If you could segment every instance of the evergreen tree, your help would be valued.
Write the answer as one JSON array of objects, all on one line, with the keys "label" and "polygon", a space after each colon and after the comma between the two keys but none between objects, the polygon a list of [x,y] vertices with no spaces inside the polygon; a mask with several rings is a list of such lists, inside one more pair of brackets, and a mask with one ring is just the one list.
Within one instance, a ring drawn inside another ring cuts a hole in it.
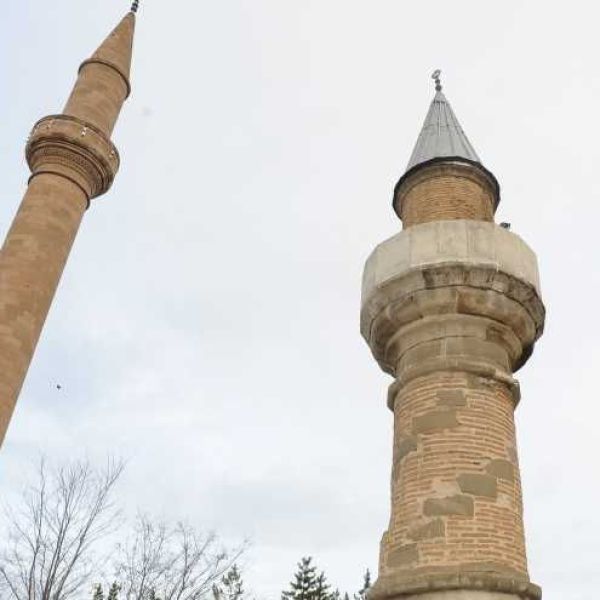
[{"label": "evergreen tree", "polygon": [[119,600],[119,598],[120,586],[115,582],[111,585],[107,599],[108,600]]},{"label": "evergreen tree", "polygon": [[354,594],[354,600],[366,600],[368,590],[371,586],[371,576],[370,571],[371,570],[367,569],[364,575],[363,580],[363,587],[359,590],[357,594]]},{"label": "evergreen tree", "polygon": [[342,595],[339,589],[340,588],[336,588],[333,593],[332,592],[329,596],[329,600],[343,600],[350,600],[349,595],[346,591],[342,597]]},{"label": "evergreen tree", "polygon": [[234,564],[228,572],[222,577],[220,585],[213,587],[213,595],[219,600],[240,600],[244,597],[243,581],[238,567]]},{"label": "evergreen tree", "polygon": [[316,568],[312,563],[312,557],[304,557],[298,564],[298,569],[294,576],[294,580],[290,584],[290,590],[282,592],[282,600],[315,600],[315,593],[317,589],[317,581]]},{"label": "evergreen tree", "polygon": [[102,586],[98,584],[94,586],[93,600],[104,600],[104,594]]},{"label": "evergreen tree", "polygon": [[312,600],[331,600],[335,593],[329,593],[330,586],[327,582],[324,572],[321,572],[319,576],[317,577],[315,591],[312,597]]}]

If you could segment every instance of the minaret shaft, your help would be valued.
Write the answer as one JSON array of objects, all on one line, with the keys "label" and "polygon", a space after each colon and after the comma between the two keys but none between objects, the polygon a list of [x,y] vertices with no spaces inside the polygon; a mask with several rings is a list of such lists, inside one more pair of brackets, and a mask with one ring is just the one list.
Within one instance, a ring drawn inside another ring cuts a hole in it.
[{"label": "minaret shaft", "polygon": [[388,395],[388,405],[394,414],[394,432],[390,522],[381,542],[379,576],[369,595],[374,600],[540,600],[542,590],[528,580],[521,489],[514,418],[514,411],[520,399],[519,386],[512,374],[525,363],[543,330],[545,311],[541,300],[536,256],[519,237],[492,222],[500,192],[495,177],[482,166],[442,93],[437,79],[437,93],[407,171],[395,188],[394,207],[405,230],[378,246],[367,261],[363,279],[361,331],[381,368],[395,378]]},{"label": "minaret shaft", "polygon": [[26,154],[32,173],[29,185],[0,252],[0,445],[3,440],[25,377],[68,257],[84,213],[91,200],[109,190],[119,165],[119,155],[111,141],[110,136],[129,91],[129,74],[135,18],[133,13],[129,13],[98,49],[91,59],[84,62],[63,114],[46,117],[35,125],[27,145]]},{"label": "minaret shaft", "polygon": [[382,550],[382,575],[403,566],[403,559],[418,551],[418,568],[435,568],[442,574],[457,568],[480,570],[484,567],[500,566],[510,575],[527,576],[520,485],[513,414],[514,399],[507,385],[465,372],[436,371],[411,381],[399,389],[394,399],[394,475],[392,479],[392,512],[387,543]]},{"label": "minaret shaft", "polygon": [[64,267],[87,205],[87,198],[82,189],[71,181],[52,174],[41,174],[33,179],[30,184],[0,252],[0,375],[0,444],[4,435]]},{"label": "minaret shaft", "polygon": [[84,64],[80,72],[77,82],[69,99],[64,109],[63,114],[72,116],[83,120],[95,126],[110,137],[124,102],[128,94],[128,88],[122,75],[112,67],[102,63],[93,62]]}]

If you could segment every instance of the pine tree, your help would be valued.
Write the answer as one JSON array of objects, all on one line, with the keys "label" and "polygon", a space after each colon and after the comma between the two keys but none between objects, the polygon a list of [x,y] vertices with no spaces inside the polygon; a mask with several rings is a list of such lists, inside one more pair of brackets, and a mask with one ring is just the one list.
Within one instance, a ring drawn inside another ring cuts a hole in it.
[{"label": "pine tree", "polygon": [[119,598],[120,586],[115,582],[111,585],[107,599],[108,600],[119,600]]},{"label": "pine tree", "polygon": [[312,565],[312,557],[304,557],[298,564],[298,569],[294,576],[294,580],[290,584],[290,591],[282,591],[282,600],[315,600],[315,593],[317,589],[317,585],[316,567]]},{"label": "pine tree", "polygon": [[342,597],[342,595],[339,589],[340,588],[336,588],[333,593],[332,592],[329,596],[329,600],[343,600],[350,600],[349,595],[346,591]]},{"label": "pine tree", "polygon": [[221,600],[240,600],[244,597],[243,581],[238,567],[234,564],[228,572],[222,577],[220,586],[214,586],[213,593],[215,597]]},{"label": "pine tree", "polygon": [[94,588],[93,600],[104,600],[104,594],[102,586],[98,583]]},{"label": "pine tree", "polygon": [[364,575],[363,580],[363,587],[359,590],[357,594],[354,594],[354,600],[366,600],[368,590],[371,586],[371,576],[370,571],[371,570],[367,569]]},{"label": "pine tree", "polygon": [[321,572],[316,581],[316,585],[314,595],[312,596],[312,600],[331,600],[333,595],[329,592],[330,586],[327,582],[324,572]]}]

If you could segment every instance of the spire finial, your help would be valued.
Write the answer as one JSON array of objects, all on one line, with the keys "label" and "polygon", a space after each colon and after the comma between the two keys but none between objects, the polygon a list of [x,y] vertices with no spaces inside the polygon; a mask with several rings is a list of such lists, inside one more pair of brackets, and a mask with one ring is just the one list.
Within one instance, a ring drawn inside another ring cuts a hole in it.
[{"label": "spire finial", "polygon": [[442,87],[440,78],[441,74],[441,69],[437,69],[432,73],[431,77],[435,82],[435,86],[436,92],[440,92],[442,91]]},{"label": "spire finial", "polygon": [[138,11],[139,7],[139,0],[133,0],[133,2],[130,11],[131,12],[135,14]]}]

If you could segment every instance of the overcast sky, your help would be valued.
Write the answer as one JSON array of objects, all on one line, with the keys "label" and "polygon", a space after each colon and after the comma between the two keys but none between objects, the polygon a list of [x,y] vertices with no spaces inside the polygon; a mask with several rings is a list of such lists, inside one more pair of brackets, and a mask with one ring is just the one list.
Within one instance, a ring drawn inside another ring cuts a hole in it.
[{"label": "overcast sky", "polygon": [[[392,416],[384,405],[389,378],[380,373],[358,331],[361,271],[372,248],[401,228],[390,207],[393,185],[404,170],[434,91],[429,73],[441,67],[445,93],[485,166],[495,173],[503,189],[497,221],[508,221],[538,254],[548,318],[546,332],[520,377],[523,399],[517,413],[531,577],[544,587],[544,600],[590,600],[600,587],[599,367],[598,256],[600,193],[597,109],[600,99],[597,26],[600,10],[597,2],[334,0],[144,0],[140,9],[132,77],[133,91],[113,137],[122,154],[122,168],[110,193],[93,202],[77,238],[0,456],[0,494],[5,498],[22,486],[40,452],[57,461],[85,455],[100,461],[109,451],[130,460],[118,493],[128,509],[189,520],[201,528],[217,530],[226,540],[253,539],[246,579],[259,598],[276,599],[301,556],[311,554],[339,588],[356,591],[366,566],[376,570],[379,540],[388,520]],[[0,234],[5,235],[29,177],[22,152],[30,127],[39,117],[62,110],[78,67],[128,9],[127,0],[4,0],[0,22],[1,124]]]}]

